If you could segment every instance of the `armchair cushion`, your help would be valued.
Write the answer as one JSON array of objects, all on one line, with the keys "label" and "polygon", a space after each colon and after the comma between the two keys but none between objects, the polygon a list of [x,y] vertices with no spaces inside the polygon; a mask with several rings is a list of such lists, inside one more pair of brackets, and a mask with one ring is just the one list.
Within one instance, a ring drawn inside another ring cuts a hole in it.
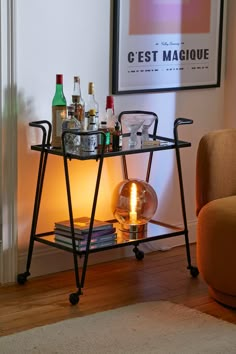
[{"label": "armchair cushion", "polygon": [[235,151],[236,141],[236,129],[225,129],[206,134],[200,141],[197,154],[196,177],[196,212],[198,216],[197,227],[197,262],[200,273],[208,285],[210,295],[219,302],[231,307],[236,307],[236,204],[236,155]]}]

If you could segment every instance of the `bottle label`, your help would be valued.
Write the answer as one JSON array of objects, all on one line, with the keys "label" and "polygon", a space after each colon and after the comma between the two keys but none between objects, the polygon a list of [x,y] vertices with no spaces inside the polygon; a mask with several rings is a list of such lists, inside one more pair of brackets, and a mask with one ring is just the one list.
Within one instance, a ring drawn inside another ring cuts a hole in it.
[{"label": "bottle label", "polygon": [[56,129],[56,135],[57,137],[61,136],[62,131],[62,127],[63,117],[64,111],[58,110],[57,109],[55,113],[55,117],[56,125],[55,123]]},{"label": "bottle label", "polygon": [[[110,142],[110,132],[108,131],[106,132],[104,132],[106,136],[105,139],[105,145],[108,146],[109,146]],[[102,134],[99,134],[98,137],[98,145],[101,146],[103,145],[103,141],[104,137]]]},{"label": "bottle label", "polygon": [[84,120],[84,106],[80,103],[74,103],[74,106],[75,110],[74,115],[76,118],[77,119],[81,122]]},{"label": "bottle label", "polygon": [[106,135],[105,145],[109,145],[110,143],[110,132],[107,132],[105,133]]},{"label": "bottle label", "polygon": [[66,117],[66,106],[53,106],[52,109],[52,146],[56,147],[60,147],[61,145],[62,124]]},{"label": "bottle label", "polygon": [[97,145],[97,136],[95,135],[82,135],[81,138],[81,150],[87,152],[93,152],[95,149]]},{"label": "bottle label", "polygon": [[84,120],[84,109],[83,105],[79,104],[78,107],[78,118],[80,122]]},{"label": "bottle label", "polygon": [[122,148],[122,134],[120,134],[119,137],[119,148]]}]

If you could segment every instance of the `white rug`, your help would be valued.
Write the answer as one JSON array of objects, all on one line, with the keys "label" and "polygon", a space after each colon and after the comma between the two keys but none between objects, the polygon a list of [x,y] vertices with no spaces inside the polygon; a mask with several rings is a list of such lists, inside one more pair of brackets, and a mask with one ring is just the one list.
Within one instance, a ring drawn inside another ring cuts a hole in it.
[{"label": "white rug", "polygon": [[31,354],[40,353],[47,354],[71,353],[91,354],[125,354],[133,353],[178,354],[204,354],[208,353],[217,354],[236,354],[236,326],[183,306],[164,301],[157,301],[137,304],[88,316],[67,320],[51,325],[35,328],[31,330],[0,338],[0,354]]}]

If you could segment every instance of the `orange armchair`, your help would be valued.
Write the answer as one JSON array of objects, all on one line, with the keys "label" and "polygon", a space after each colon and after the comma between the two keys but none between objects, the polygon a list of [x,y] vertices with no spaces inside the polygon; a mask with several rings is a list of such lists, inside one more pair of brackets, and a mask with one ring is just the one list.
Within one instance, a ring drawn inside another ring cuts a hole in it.
[{"label": "orange armchair", "polygon": [[236,129],[224,129],[211,132],[203,136],[198,146],[196,166],[196,212],[198,217],[197,228],[197,259],[199,271],[209,288],[209,294],[217,301],[227,306],[236,308]]}]

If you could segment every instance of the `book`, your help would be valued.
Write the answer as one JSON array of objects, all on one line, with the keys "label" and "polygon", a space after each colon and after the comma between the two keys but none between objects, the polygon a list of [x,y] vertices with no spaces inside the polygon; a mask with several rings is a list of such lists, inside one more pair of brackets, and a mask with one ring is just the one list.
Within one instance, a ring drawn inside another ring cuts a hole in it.
[{"label": "book", "polygon": [[[94,237],[98,237],[115,233],[116,229],[116,228],[113,227],[102,230],[99,230],[93,231],[91,236]],[[55,235],[59,235],[64,236],[70,238],[72,237],[71,230],[66,230],[56,227],[55,226],[54,231]],[[79,231],[79,233],[75,230],[74,229],[75,238],[83,240],[88,238],[89,233],[82,233],[82,235]]]},{"label": "book", "polygon": [[[74,219],[74,230],[75,230],[77,234],[87,233],[89,232],[90,222],[90,218],[88,217],[79,217]],[[98,220],[99,219],[94,219],[93,228],[93,230],[102,230],[109,229],[113,228],[113,224],[109,222]],[[63,220],[65,221],[61,221],[55,222],[55,228],[56,228],[69,231],[71,230],[70,221],[71,220]]]},{"label": "book", "polygon": [[[90,244],[89,250],[90,248],[90,250],[99,248],[111,246],[116,244],[117,243],[116,239],[108,241]],[[61,240],[56,240],[56,243],[59,244],[63,245],[63,246],[71,248],[73,247],[72,242],[71,244],[67,242],[59,241]],[[78,244],[79,240],[76,245],[76,250],[81,251],[86,251],[86,246],[88,245],[80,245],[79,242]]]},{"label": "book", "polygon": [[[98,243],[105,242],[113,241],[117,239],[117,235],[116,233],[112,233],[112,234],[105,235],[97,237],[92,237],[90,243],[90,244],[94,244]],[[72,245],[72,239],[71,237],[67,237],[60,234],[55,233],[55,241],[59,241]],[[85,246],[87,245],[87,241],[86,239],[82,240],[82,239],[75,238],[76,245],[80,246],[85,245]]]}]

